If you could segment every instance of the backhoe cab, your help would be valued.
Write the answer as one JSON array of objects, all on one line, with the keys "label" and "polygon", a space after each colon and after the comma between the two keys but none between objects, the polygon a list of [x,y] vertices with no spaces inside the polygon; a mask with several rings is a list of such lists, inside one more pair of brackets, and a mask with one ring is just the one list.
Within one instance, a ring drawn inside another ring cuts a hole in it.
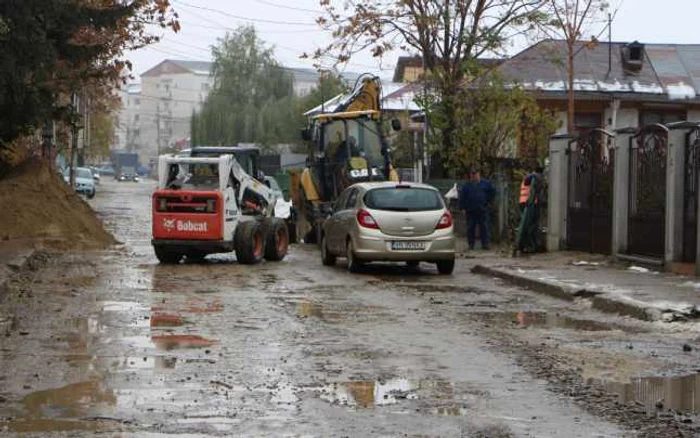
[{"label": "backhoe cab", "polygon": [[[372,75],[366,74],[359,78],[353,92],[329,112],[313,116],[308,127],[302,130],[302,138],[313,145],[305,168],[301,175],[296,209],[299,213],[298,222],[300,236],[308,243],[319,242],[320,223],[327,215],[340,193],[349,186],[357,182],[393,180],[398,182],[398,175],[391,165],[390,147],[383,130],[381,104],[381,84],[379,78]],[[391,127],[395,130],[401,129],[399,121],[393,119]]]}]

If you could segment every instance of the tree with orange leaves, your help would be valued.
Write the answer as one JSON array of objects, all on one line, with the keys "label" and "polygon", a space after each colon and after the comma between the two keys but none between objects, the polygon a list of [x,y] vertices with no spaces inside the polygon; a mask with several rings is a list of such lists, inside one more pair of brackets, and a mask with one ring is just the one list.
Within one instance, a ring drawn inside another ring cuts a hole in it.
[{"label": "tree with orange leaves", "polygon": [[179,30],[177,15],[168,0],[3,0],[0,4],[0,115],[0,149],[19,137],[32,132],[48,120],[68,121],[72,112],[69,97],[72,92],[79,92],[106,106],[115,86],[119,86],[132,66],[124,58],[125,51],[142,47],[157,41],[160,37],[152,31],[157,28]]},{"label": "tree with orange leaves", "polygon": [[420,54],[437,98],[433,103],[435,107],[431,114],[440,113],[441,126],[431,125],[433,129],[440,129],[441,154],[449,155],[458,144],[458,91],[466,79],[471,78],[478,67],[477,58],[498,55],[505,49],[510,38],[533,29],[543,17],[539,9],[543,0],[369,0],[359,1],[319,0],[326,13],[316,21],[323,27],[333,32],[334,42],[308,55],[320,61],[347,62],[357,53],[368,49],[376,58],[396,49]]}]

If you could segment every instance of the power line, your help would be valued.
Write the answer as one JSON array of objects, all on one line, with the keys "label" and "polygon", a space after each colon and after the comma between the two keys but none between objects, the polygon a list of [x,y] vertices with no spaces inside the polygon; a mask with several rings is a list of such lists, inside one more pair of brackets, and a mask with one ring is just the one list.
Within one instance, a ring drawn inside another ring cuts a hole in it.
[{"label": "power line", "polygon": [[315,23],[308,23],[285,21],[268,20],[264,19],[245,17],[230,13],[225,11],[207,7],[195,5],[179,0],[173,0],[174,3],[180,4],[187,7],[213,12],[227,16],[235,19],[253,22],[258,22],[262,23],[283,25],[294,26],[312,26],[316,27],[319,26]]},{"label": "power line", "polygon": [[320,14],[321,12],[317,10],[314,10],[302,8],[291,6],[277,4],[267,0],[254,0],[255,2],[277,8],[304,12],[308,12],[316,14]]},{"label": "power line", "polygon": [[179,57],[183,58],[187,58],[189,60],[204,62],[209,62],[212,60],[208,59],[205,59],[192,57],[184,55],[181,53],[179,53],[165,49],[152,46],[146,46],[145,49],[151,50],[162,53],[167,55]]},{"label": "power line", "polygon": [[[306,34],[317,33],[319,30],[270,30],[258,28],[256,26],[256,31],[265,34]],[[197,23],[193,23],[181,22],[185,31],[189,27],[197,27],[206,29],[217,30],[236,31],[236,28],[220,25],[215,26]],[[208,22],[212,20],[207,19]]]}]

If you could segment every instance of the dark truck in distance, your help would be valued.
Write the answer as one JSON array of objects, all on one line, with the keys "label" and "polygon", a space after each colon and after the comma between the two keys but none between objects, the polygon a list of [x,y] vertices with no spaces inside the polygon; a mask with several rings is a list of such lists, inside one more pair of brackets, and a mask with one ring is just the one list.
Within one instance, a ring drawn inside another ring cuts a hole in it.
[{"label": "dark truck in distance", "polygon": [[111,160],[114,170],[114,178],[118,181],[133,181],[135,176],[137,176],[137,170],[139,167],[139,157],[137,153],[132,152],[115,150],[111,154]]}]

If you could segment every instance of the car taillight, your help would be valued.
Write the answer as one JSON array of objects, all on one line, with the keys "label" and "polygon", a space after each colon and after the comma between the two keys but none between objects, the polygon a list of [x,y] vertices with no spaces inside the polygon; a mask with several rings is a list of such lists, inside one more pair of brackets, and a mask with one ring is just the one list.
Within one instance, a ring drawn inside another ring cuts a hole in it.
[{"label": "car taillight", "polygon": [[452,216],[450,212],[448,211],[449,212],[445,212],[439,221],[436,227],[436,229],[445,229],[450,227],[453,225]]},{"label": "car taillight", "polygon": [[209,213],[214,213],[216,210],[216,200],[214,199],[208,199],[207,202],[206,211]]},{"label": "car taillight", "polygon": [[380,229],[376,221],[368,211],[362,209],[358,211],[357,216],[357,220],[360,226],[371,229]]},{"label": "car taillight", "polygon": [[157,198],[157,211],[162,212],[167,211],[167,199],[165,198]]}]

